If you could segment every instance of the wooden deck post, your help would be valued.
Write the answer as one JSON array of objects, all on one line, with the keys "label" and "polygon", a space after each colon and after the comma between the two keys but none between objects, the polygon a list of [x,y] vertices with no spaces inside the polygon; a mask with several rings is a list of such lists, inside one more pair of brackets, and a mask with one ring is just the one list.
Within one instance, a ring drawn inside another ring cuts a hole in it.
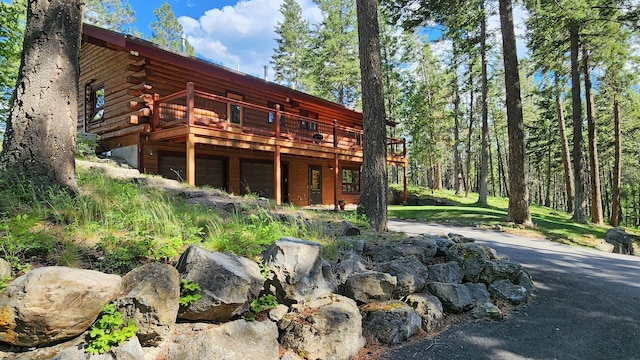
[{"label": "wooden deck post", "polygon": [[407,203],[407,163],[406,158],[403,165],[403,202]]},{"label": "wooden deck post", "polygon": [[333,144],[334,148],[338,146],[337,129],[337,121],[335,118],[333,121]]},{"label": "wooden deck post", "polygon": [[276,145],[274,155],[274,197],[277,205],[281,205],[282,194],[281,181],[281,160],[280,145]]},{"label": "wooden deck post", "polygon": [[[334,210],[337,211],[338,209],[338,195],[339,183],[341,186],[341,181],[339,175],[339,163],[338,154],[334,154],[334,162],[333,166],[334,174]],[[334,124],[334,135],[335,133],[335,122]]]},{"label": "wooden deck post", "polygon": [[187,126],[191,126],[193,123],[194,107],[194,83],[192,82],[188,82],[187,84],[186,101],[187,107],[186,120]]},{"label": "wooden deck post", "polygon": [[275,135],[276,139],[279,139],[280,137],[280,119],[281,115],[280,110],[281,110],[279,104],[275,104],[275,120],[274,118],[275,126]]},{"label": "wooden deck post", "polygon": [[156,131],[158,129],[160,117],[159,110],[159,102],[160,96],[158,93],[154,93],[153,96],[153,109],[152,114],[153,118],[152,123],[152,131]]},{"label": "wooden deck post", "polygon": [[192,134],[187,135],[186,148],[186,180],[189,185],[195,186],[195,136],[196,135]]}]

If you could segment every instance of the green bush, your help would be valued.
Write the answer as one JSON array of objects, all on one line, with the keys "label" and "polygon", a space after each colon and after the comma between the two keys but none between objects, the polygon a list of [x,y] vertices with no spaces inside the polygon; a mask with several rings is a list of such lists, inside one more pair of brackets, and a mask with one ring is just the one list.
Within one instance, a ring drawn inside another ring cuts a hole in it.
[{"label": "green bush", "polygon": [[119,345],[135,335],[139,329],[134,325],[132,320],[129,320],[127,325],[125,326],[122,318],[122,314],[116,310],[114,303],[105,306],[101,312],[98,319],[91,328],[87,345],[86,351],[92,354],[102,354],[109,350],[111,347]]},{"label": "green bush", "polygon": [[201,293],[200,295],[201,288],[199,284],[195,283],[190,280],[186,279],[182,279],[181,282],[179,304],[183,307],[187,307],[201,298]]}]

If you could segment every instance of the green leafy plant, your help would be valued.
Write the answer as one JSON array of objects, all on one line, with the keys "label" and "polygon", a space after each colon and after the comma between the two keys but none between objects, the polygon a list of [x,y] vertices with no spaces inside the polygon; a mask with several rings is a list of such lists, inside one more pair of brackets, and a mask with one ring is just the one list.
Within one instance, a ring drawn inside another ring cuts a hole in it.
[{"label": "green leafy plant", "polygon": [[0,292],[6,288],[10,282],[11,282],[12,278],[11,276],[8,276],[0,278]]},{"label": "green leafy plant", "polygon": [[264,294],[252,301],[250,309],[244,316],[245,319],[251,321],[255,320],[256,316],[261,312],[270,310],[276,308],[279,304],[276,297],[272,294]]},{"label": "green leafy plant", "polygon": [[200,295],[201,288],[199,284],[195,283],[190,280],[186,279],[181,279],[181,285],[179,302],[180,306],[187,307],[201,298],[201,293]]},{"label": "green leafy plant", "polygon": [[261,276],[266,281],[271,271],[270,267],[267,265],[261,260],[262,261],[258,261],[258,264]]},{"label": "green leafy plant", "polygon": [[111,347],[119,345],[135,335],[139,329],[134,324],[130,319],[125,327],[122,317],[122,314],[116,310],[115,305],[112,303],[105,306],[101,312],[98,319],[93,325],[89,334],[90,339],[87,343],[86,351],[92,354],[102,354],[109,350]]}]

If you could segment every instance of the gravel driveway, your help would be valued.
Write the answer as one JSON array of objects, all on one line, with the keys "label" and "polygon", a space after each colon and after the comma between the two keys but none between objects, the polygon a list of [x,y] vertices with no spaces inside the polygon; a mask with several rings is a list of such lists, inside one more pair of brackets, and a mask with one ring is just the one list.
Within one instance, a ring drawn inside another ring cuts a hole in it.
[{"label": "gravel driveway", "polygon": [[473,238],[495,249],[499,255],[504,255],[526,267],[532,276],[539,290],[538,296],[532,303],[512,314],[503,322],[474,322],[455,325],[435,338],[409,344],[390,350],[381,358],[386,359],[589,359],[640,359],[640,257],[605,253],[595,250],[566,245],[545,240],[530,239],[495,231],[408,221],[389,221],[389,230],[412,234],[437,234],[456,233]]}]

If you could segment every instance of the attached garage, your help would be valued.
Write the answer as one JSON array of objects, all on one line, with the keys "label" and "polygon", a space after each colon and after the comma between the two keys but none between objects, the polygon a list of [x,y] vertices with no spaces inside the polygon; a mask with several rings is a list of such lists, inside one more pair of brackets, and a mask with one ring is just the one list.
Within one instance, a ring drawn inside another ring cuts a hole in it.
[{"label": "attached garage", "polygon": [[[210,186],[216,188],[227,190],[227,162],[225,159],[206,157],[196,157],[196,162],[195,166],[196,170],[195,179],[196,186]],[[186,181],[186,159],[185,154],[171,153],[160,154],[159,161],[159,174],[166,178],[182,181]]]},{"label": "attached garage", "polygon": [[241,193],[244,194],[254,193],[261,197],[272,198],[274,197],[274,167],[273,163],[269,162],[250,160],[241,160],[240,166],[241,180]]}]

